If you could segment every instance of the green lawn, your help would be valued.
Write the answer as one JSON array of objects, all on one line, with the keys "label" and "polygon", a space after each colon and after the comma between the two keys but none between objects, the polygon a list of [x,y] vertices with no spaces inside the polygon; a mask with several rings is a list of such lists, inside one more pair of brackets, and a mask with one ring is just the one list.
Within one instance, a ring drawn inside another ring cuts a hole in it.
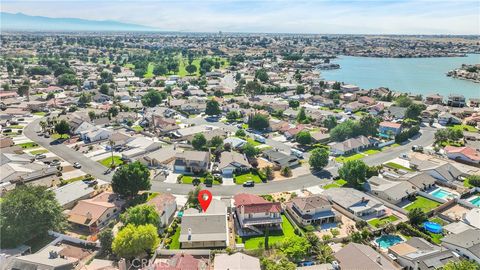
[{"label": "green lawn", "polygon": [[154,64],[150,62],[148,65],[146,73],[144,74],[144,78],[150,78],[154,77],[153,71],[155,66]]},{"label": "green lawn", "polygon": [[448,128],[450,128],[454,130],[459,130],[466,131],[475,132],[478,130],[474,127],[469,125],[460,124],[458,125],[454,125]]},{"label": "green lawn", "polygon": [[46,112],[35,112],[32,114],[39,116],[45,116],[46,114]]},{"label": "green lawn", "polygon": [[180,245],[179,238],[181,230],[180,224],[179,226],[177,226],[175,233],[172,237],[172,242],[170,244],[168,249],[180,249]]},{"label": "green lawn", "polygon": [[346,156],[340,156],[335,158],[336,161],[344,163],[344,162],[356,160],[361,159],[366,156],[360,153],[357,153],[352,155]]},{"label": "green lawn", "polygon": [[[201,177],[191,176],[184,175],[181,182],[184,184],[192,184],[193,180],[196,178],[198,178],[202,184],[203,183],[205,182],[205,177]],[[213,181],[213,185],[220,185],[221,183],[215,180]]]},{"label": "green lawn", "polygon": [[56,133],[54,134],[52,134],[51,137],[53,139],[69,139],[70,137],[70,135],[66,134],[61,135]]},{"label": "green lawn", "polygon": [[249,127],[249,125],[245,123],[242,124],[242,129],[248,129]]},{"label": "green lawn", "polygon": [[255,141],[253,138],[249,137],[246,139],[246,141],[254,146],[258,146],[263,144],[262,143]]},{"label": "green lawn", "polygon": [[235,175],[234,177],[236,185],[237,184],[242,184],[247,181],[253,180],[256,183],[261,183],[263,182],[258,174],[256,174],[249,172],[251,173],[248,173],[240,175]]},{"label": "green lawn", "polygon": [[[281,242],[284,238],[289,237],[295,235],[294,230],[294,228],[287,218],[283,215],[282,216],[283,223],[282,224],[283,232],[276,232],[270,231],[269,234],[269,244],[270,246],[274,244],[275,243]],[[243,240],[245,245],[245,249],[250,250],[259,248],[259,244],[264,242],[265,238],[263,235],[261,236],[252,237],[244,238]],[[262,247],[263,249],[263,244]]]},{"label": "green lawn", "polygon": [[135,65],[131,63],[128,63],[123,66],[130,69],[134,69],[135,67]]},{"label": "green lawn", "polygon": [[44,149],[40,149],[38,150],[34,150],[30,152],[30,154],[35,155],[40,154],[44,154],[49,152],[48,150]]},{"label": "green lawn", "polygon": [[362,153],[369,155],[373,155],[381,152],[381,150],[374,149],[370,149]]},{"label": "green lawn", "polygon": [[136,125],[138,126],[134,126],[131,128],[137,132],[142,132],[144,129],[140,126]]},{"label": "green lawn", "polygon": [[147,201],[149,201],[154,198],[158,195],[160,194],[157,192],[152,192],[151,194],[150,192],[147,198]]},{"label": "green lawn", "polygon": [[369,224],[377,228],[380,228],[386,225],[387,224],[395,221],[398,220],[398,217],[394,215],[390,215],[390,216],[379,218],[372,219],[368,221]]},{"label": "green lawn", "polygon": [[9,126],[8,127],[8,128],[15,129],[22,129],[25,127],[21,125],[11,125]]},{"label": "green lawn", "polygon": [[443,226],[447,225],[448,223],[448,222],[438,217],[433,217],[429,219],[429,221],[434,222]]},{"label": "green lawn", "polygon": [[428,212],[433,209],[437,207],[442,204],[437,202],[421,196],[417,196],[416,200],[412,203],[404,207],[405,210],[410,211],[415,208],[419,208],[422,209],[423,212]]},{"label": "green lawn", "polygon": [[[112,157],[109,157],[99,161],[102,165],[106,167],[110,167],[112,163]],[[122,161],[120,156],[113,156],[113,162],[114,166],[118,166],[123,164],[123,161]]]},{"label": "green lawn", "polygon": [[326,185],[322,187],[323,189],[338,188],[339,188],[345,185],[346,183],[347,185],[347,181],[343,179],[339,179],[337,180],[332,183]]},{"label": "green lawn", "polygon": [[393,162],[389,162],[385,164],[385,166],[396,169],[408,171],[412,172],[415,171],[411,169],[403,166],[399,164]]},{"label": "green lawn", "polygon": [[441,244],[441,240],[443,237],[443,235],[441,234],[437,234],[429,232],[428,231],[428,235],[430,235],[430,238],[431,236],[433,242],[436,244]]},{"label": "green lawn", "polygon": [[40,146],[37,143],[33,142],[25,142],[27,143],[22,143],[17,145],[19,146],[23,149],[27,149],[34,148]]}]

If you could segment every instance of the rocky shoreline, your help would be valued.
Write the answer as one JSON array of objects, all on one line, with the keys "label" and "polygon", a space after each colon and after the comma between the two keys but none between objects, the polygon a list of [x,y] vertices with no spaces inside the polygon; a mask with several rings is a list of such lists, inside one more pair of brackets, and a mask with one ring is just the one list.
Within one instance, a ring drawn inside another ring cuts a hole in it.
[{"label": "rocky shoreline", "polygon": [[447,76],[455,78],[460,79],[471,81],[476,83],[480,83],[480,64],[470,65],[463,64],[460,68],[447,72]]}]

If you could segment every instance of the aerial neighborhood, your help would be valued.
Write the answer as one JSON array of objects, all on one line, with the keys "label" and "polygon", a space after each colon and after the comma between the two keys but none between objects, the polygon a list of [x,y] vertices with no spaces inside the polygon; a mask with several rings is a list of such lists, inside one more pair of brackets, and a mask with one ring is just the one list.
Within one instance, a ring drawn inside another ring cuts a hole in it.
[{"label": "aerial neighborhood", "polygon": [[[424,57],[457,56],[480,51],[477,46],[440,37],[434,41],[426,37],[414,43],[389,36],[366,39],[354,36],[233,35],[87,34],[3,34],[0,55],[0,245],[0,269],[122,269],[187,270],[394,269],[480,269],[480,100],[454,92],[446,97],[433,91],[424,95],[407,93],[383,87],[366,89],[348,82],[326,80],[322,76],[323,71],[340,68],[334,63],[338,55],[381,57]],[[207,209],[202,211],[199,192],[209,190],[213,197]],[[450,76],[476,79],[460,70]],[[461,67],[473,72],[476,66]]]}]

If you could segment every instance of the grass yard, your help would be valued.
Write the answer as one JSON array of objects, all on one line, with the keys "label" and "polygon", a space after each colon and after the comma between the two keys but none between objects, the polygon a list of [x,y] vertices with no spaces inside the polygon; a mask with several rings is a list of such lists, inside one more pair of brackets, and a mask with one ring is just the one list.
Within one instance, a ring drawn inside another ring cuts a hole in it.
[{"label": "grass yard", "polygon": [[415,171],[411,169],[403,166],[399,164],[392,162],[387,162],[389,163],[385,163],[385,166],[396,169],[403,170],[411,172]]},{"label": "grass yard", "polygon": [[390,215],[390,216],[379,218],[372,219],[368,221],[368,225],[369,224],[376,228],[380,228],[385,226],[387,224],[395,221],[398,220],[398,217],[394,215]]},{"label": "grass yard", "polygon": [[130,69],[134,69],[135,67],[135,65],[131,63],[128,63],[123,66]]},{"label": "grass yard", "polygon": [[370,149],[365,151],[362,153],[369,155],[373,155],[381,152],[381,150],[374,149]]},{"label": "grass yard", "polygon": [[8,127],[8,128],[15,129],[22,129],[25,127],[21,125],[11,125],[9,126]]},{"label": "grass yard", "polygon": [[366,156],[360,153],[357,153],[352,155],[347,156],[343,156],[337,157],[334,159],[338,162],[340,162],[344,163],[344,162],[356,160],[361,159]]},{"label": "grass yard", "polygon": [[263,182],[258,174],[254,174],[250,172],[245,174],[239,175],[234,176],[234,182],[239,185],[244,183],[244,182],[252,180],[256,183],[261,183]]},{"label": "grass yard", "polygon": [[54,134],[52,134],[51,137],[53,139],[69,139],[70,137],[70,135],[66,134],[61,134],[63,135],[56,133]]},{"label": "grass yard", "polygon": [[246,140],[247,142],[254,146],[258,146],[263,144],[261,143],[256,141],[252,138],[248,137]]},{"label": "grass yard", "polygon": [[170,244],[168,249],[180,249],[180,245],[179,238],[181,230],[181,227],[179,226],[177,226],[175,233],[172,237],[172,242]]},{"label": "grass yard", "polygon": [[428,235],[432,238],[432,242],[434,242],[436,244],[441,244],[441,240],[443,237],[443,235],[441,234],[437,234],[429,232],[428,231]]},{"label": "grass yard", "polygon": [[[102,165],[106,167],[110,167],[112,163],[112,157],[109,157],[99,161]],[[118,166],[123,164],[123,161],[122,161],[120,156],[113,156],[113,162],[114,166]]]},{"label": "grass yard", "polygon": [[[205,182],[205,177],[201,177],[191,176],[183,175],[181,183],[184,184],[192,184],[193,180],[196,178],[198,178],[202,184],[203,183]],[[220,185],[221,183],[215,180],[213,181],[213,185]]]},{"label": "grass yard", "polygon": [[438,217],[433,217],[429,219],[429,221],[434,222],[443,226],[447,225],[448,223],[448,222]]},{"label": "grass yard", "polygon": [[[270,231],[269,234],[269,245],[271,246],[275,243],[281,242],[284,238],[295,235],[293,226],[285,216],[286,215],[282,215],[282,219],[283,221],[282,226],[283,230],[282,232],[278,232]],[[261,245],[263,249],[263,245],[265,238],[262,234],[262,236],[258,236],[245,238],[243,240],[245,245],[245,249],[249,250],[256,249]]]},{"label": "grass yard", "polygon": [[343,179],[339,179],[337,180],[332,183],[326,185],[322,187],[323,189],[338,188],[339,188],[347,184],[347,181]]},{"label": "grass yard", "polygon": [[45,116],[46,114],[46,112],[34,112],[33,115],[41,116]]},{"label": "grass yard", "polygon": [[423,212],[428,212],[442,204],[437,202],[421,196],[417,196],[416,200],[412,203],[404,207],[405,210],[410,211],[415,208],[419,208],[422,209]]},{"label": "grass yard", "polygon": [[476,132],[478,130],[474,127],[469,125],[462,124],[458,124],[460,125],[454,125],[448,128],[450,128],[454,130],[459,130],[472,132]]},{"label": "grass yard", "polygon": [[30,152],[30,154],[35,155],[40,154],[44,154],[49,152],[48,150],[44,149],[40,149],[38,150],[34,150]]},{"label": "grass yard", "polygon": [[132,129],[137,132],[142,132],[144,129],[140,126],[136,125],[138,126],[133,126]]},{"label": "grass yard", "polygon": [[27,143],[22,143],[17,145],[19,146],[23,149],[27,149],[34,148],[40,146],[37,143],[33,142],[25,142]]}]

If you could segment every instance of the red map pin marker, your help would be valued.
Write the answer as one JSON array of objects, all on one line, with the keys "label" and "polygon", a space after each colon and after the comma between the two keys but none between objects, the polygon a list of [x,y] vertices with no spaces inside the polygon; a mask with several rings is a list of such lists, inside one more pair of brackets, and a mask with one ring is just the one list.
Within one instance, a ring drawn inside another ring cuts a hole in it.
[{"label": "red map pin marker", "polygon": [[206,211],[210,204],[212,200],[212,195],[210,191],[206,190],[200,190],[198,196],[198,200],[203,211],[204,212]]}]

